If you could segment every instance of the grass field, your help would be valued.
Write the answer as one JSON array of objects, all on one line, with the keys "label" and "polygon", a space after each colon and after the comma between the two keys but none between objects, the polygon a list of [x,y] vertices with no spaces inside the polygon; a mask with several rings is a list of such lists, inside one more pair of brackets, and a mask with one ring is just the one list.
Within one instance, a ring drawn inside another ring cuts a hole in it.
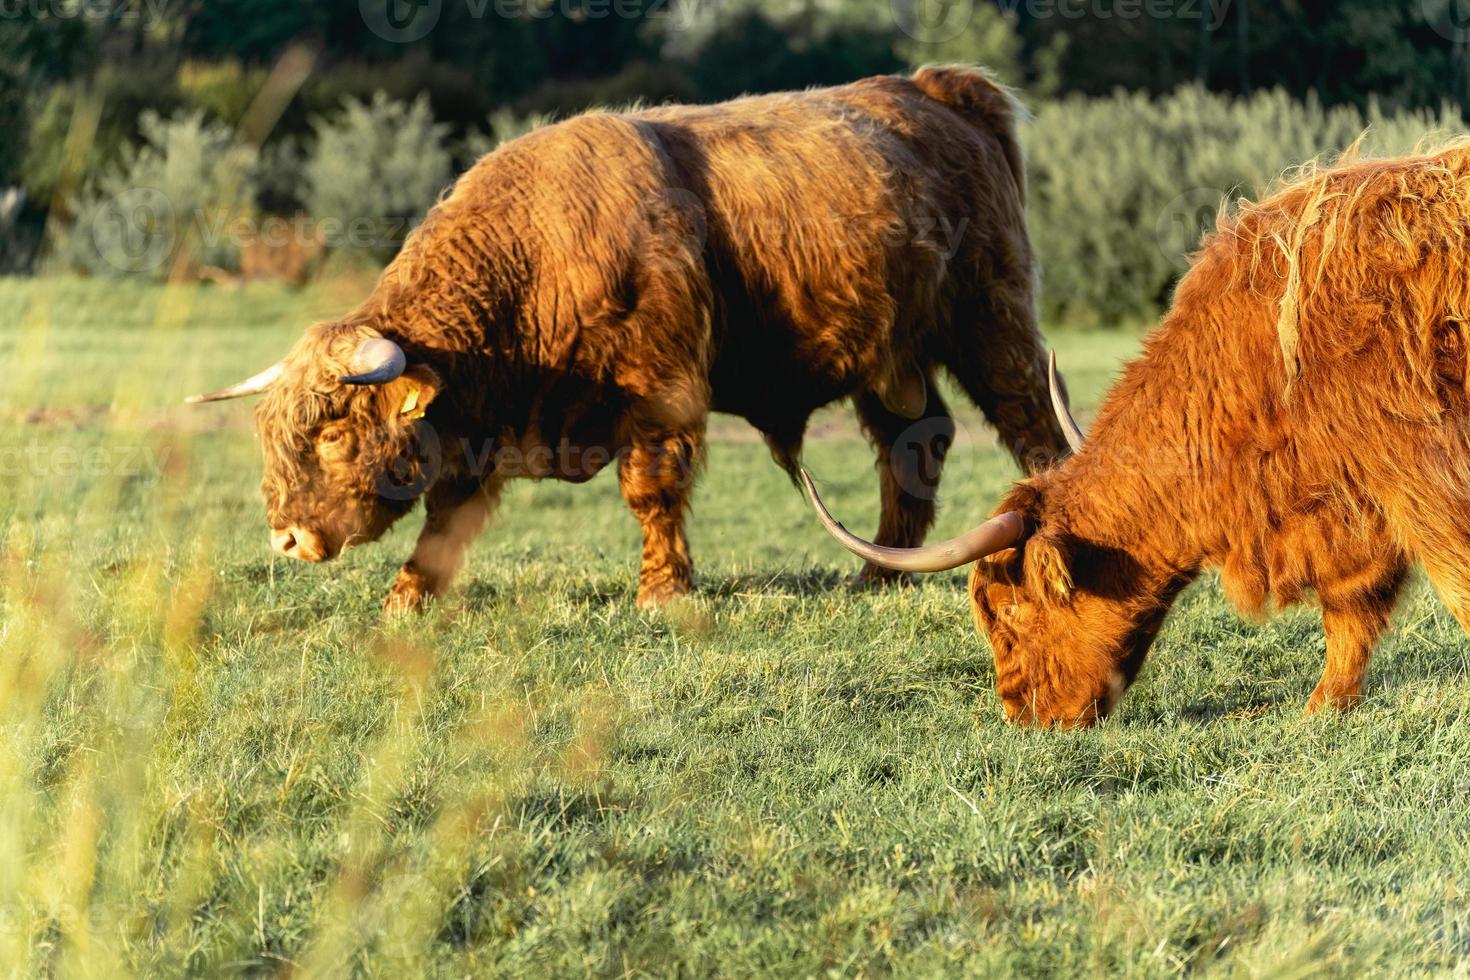
[{"label": "grass field", "polygon": [[[263,367],[307,324],[357,298],[344,289],[220,291],[42,280],[0,283],[0,727],[0,961],[11,974],[236,973],[526,975],[1183,974],[1439,973],[1463,970],[1470,940],[1470,645],[1424,585],[1415,586],[1374,662],[1366,704],[1352,716],[1301,717],[1325,649],[1315,612],[1296,609],[1260,626],[1238,621],[1209,579],[1185,593],[1138,683],[1106,725],[1077,734],[1018,731],[1002,723],[988,648],[972,627],[960,570],[875,593],[847,588],[855,563],[826,538],[757,439],[736,422],[719,421],[691,527],[699,596],[662,616],[633,608],[638,532],[607,473],[586,486],[519,484],[474,552],[458,593],[418,621],[375,628],[378,604],[418,527],[413,517],[383,541],[324,567],[274,560],[268,548],[247,404],[183,408],[179,398]],[[878,505],[871,455],[843,409],[819,417],[806,457],[844,521],[870,531]],[[945,479],[939,534],[955,533],[986,513],[1014,473],[971,410]],[[1138,334],[1055,335],[1084,420]]]}]

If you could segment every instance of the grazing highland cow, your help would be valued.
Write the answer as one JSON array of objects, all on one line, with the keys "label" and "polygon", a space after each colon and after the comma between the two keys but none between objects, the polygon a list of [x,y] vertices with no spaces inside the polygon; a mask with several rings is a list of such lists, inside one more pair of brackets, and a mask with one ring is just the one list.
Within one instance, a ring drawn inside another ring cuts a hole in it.
[{"label": "grazing highland cow", "polygon": [[[1033,261],[1023,214],[1023,173],[1011,97],[977,71],[946,67],[803,93],[745,98],[721,105],[587,114],[515,140],[477,163],[413,233],[365,302],[348,317],[312,327],[283,361],[252,379],[195,401],[268,391],[257,413],[265,460],[264,490],[275,549],[287,556],[317,561],[379,536],[423,495],[427,522],[387,601],[390,610],[417,606],[446,587],[506,480],[520,475],[582,481],[616,458],[623,494],[645,533],[637,601],[651,606],[690,590],[693,576],[682,523],[709,411],[740,414],[762,432],[778,460],[793,474],[807,419],[817,407],[850,395],[880,457],[882,508],[878,540],[894,546],[918,545],[933,520],[933,499],[904,492],[918,474],[932,481],[947,445],[948,412],[931,383],[935,369],[946,368],[991,420],[1018,461],[1034,462],[1065,450],[1065,437],[1047,405],[1044,351],[1033,314]],[[901,433],[921,416],[939,436],[909,454],[894,451]]]},{"label": "grazing highland cow", "polygon": [[1384,160],[1346,160],[1331,168],[1309,170],[1260,203],[1243,203],[1237,218],[1222,217],[1178,288],[1173,307],[1101,407],[1084,448],[1060,466],[1016,485],[990,520],[953,542],[913,551],[876,547],[851,536],[814,501],[825,524],[850,550],[888,568],[934,571],[976,561],[969,584],[974,615],[994,649],[998,690],[1011,720],[1048,725],[1089,724],[1107,712],[1135,677],[1174,598],[1205,566],[1223,566],[1223,587],[1235,605],[1255,615],[1316,592],[1327,636],[1326,668],[1306,707],[1347,707],[1358,701],[1371,649],[1387,622],[1411,562],[1418,561],[1461,624],[1470,629],[1470,426],[1465,327],[1470,315],[1470,144],[1469,140],[1430,155]]}]

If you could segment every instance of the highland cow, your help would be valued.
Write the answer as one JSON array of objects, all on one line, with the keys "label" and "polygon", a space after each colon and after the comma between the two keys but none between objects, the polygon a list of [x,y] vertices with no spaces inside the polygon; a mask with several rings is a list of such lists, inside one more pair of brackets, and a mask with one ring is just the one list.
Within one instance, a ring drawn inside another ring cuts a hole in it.
[{"label": "highland cow", "polygon": [[[893,546],[919,545],[934,516],[933,494],[908,492],[936,479],[953,425],[932,380],[944,368],[989,418],[1016,459],[1029,466],[1065,450],[1065,437],[1047,405],[1044,352],[1034,313],[1034,262],[1025,226],[1023,165],[1015,134],[1018,109],[1009,94],[975,70],[939,68],[808,92],[744,98],[723,105],[589,113],[514,140],[478,162],[425,218],[358,310],[309,329],[284,360],[254,378],[195,401],[267,392],[256,414],[265,458],[264,492],[274,547],[283,555],[317,561],[379,536],[422,496],[427,512],[423,533],[384,605],[389,610],[416,607],[445,590],[506,481],[520,475],[582,481],[616,459],[622,491],[644,532],[638,603],[651,606],[690,591],[693,577],[683,522],[710,410],[741,415],[763,434],[778,461],[793,475],[808,417],[819,406],[850,396],[879,456],[882,509],[877,540]],[[896,442],[919,417],[931,437],[901,453]]]},{"label": "highland cow", "polygon": [[1470,424],[1465,332],[1470,308],[1470,140],[1428,155],[1310,167],[1259,203],[1242,202],[1235,217],[1222,216],[1178,287],[1171,310],[1106,398],[1085,442],[1058,397],[1056,410],[1080,448],[1070,459],[1015,486],[990,520],[952,542],[921,549],[879,548],[849,534],[812,498],[824,523],[849,549],[884,567],[933,572],[975,561],[969,588],[976,623],[993,646],[997,690],[1012,721],[1050,725],[1088,725],[1105,714],[1134,680],[1174,598],[1206,567],[1221,566],[1224,591],[1237,607],[1255,616],[1315,592],[1326,633],[1326,667],[1306,707],[1349,707],[1360,699],[1371,648],[1384,630],[1412,562],[1421,562],[1448,609],[1470,630]]}]

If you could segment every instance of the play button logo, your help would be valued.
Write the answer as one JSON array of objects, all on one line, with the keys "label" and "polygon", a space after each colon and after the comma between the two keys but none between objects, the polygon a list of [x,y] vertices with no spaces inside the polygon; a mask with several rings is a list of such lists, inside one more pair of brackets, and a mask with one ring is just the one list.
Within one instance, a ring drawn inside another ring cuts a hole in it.
[{"label": "play button logo", "polygon": [[359,0],[360,13],[365,24],[372,33],[390,43],[411,43],[422,39],[437,25],[442,9],[442,0]]}]

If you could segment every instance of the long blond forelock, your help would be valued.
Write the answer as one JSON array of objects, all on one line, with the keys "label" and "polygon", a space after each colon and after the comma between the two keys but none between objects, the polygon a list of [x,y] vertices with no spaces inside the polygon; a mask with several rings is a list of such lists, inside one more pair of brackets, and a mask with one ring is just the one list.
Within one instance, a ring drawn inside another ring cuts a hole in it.
[{"label": "long blond forelock", "polygon": [[[1289,390],[1298,373],[1303,327],[1313,320],[1312,311],[1354,294],[1353,284],[1373,283],[1402,298],[1401,318],[1433,318],[1438,307],[1448,317],[1470,316],[1465,278],[1421,270],[1451,254],[1463,257],[1470,239],[1470,139],[1461,137],[1412,157],[1364,158],[1357,142],[1331,165],[1312,161],[1285,175],[1275,189],[1257,201],[1239,200],[1235,215],[1222,217],[1210,242],[1226,239],[1247,255],[1243,265],[1253,293],[1268,292],[1276,308],[1275,326]],[[1410,361],[1419,367],[1425,384],[1432,383],[1426,353],[1431,340],[1419,323],[1403,323]]]},{"label": "long blond forelock", "polygon": [[265,459],[263,489],[268,498],[278,505],[307,481],[301,460],[313,451],[314,434],[328,421],[345,418],[359,432],[381,424],[374,391],[341,385],[340,378],[351,371],[351,358],[362,338],[381,335],[363,324],[337,322],[318,324],[309,329],[287,355],[285,373],[280,383],[264,395],[256,410],[257,427]]}]

